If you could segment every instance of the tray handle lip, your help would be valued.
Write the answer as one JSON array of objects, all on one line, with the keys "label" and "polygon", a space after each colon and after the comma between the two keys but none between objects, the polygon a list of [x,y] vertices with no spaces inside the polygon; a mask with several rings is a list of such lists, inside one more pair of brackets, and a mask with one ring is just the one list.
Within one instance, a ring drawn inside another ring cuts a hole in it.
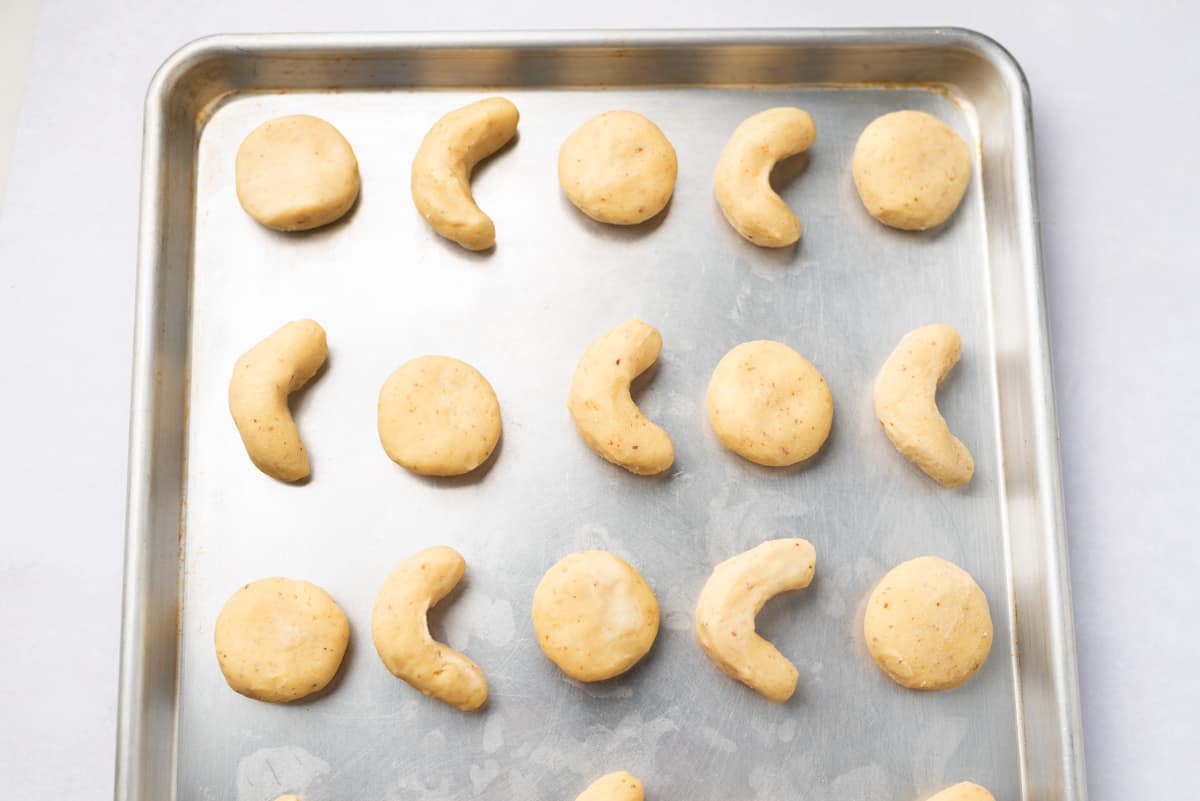
[{"label": "tray handle lip", "polygon": [[158,67],[148,87],[144,107],[130,402],[125,524],[114,785],[113,796],[116,801],[141,801],[138,768],[145,737],[140,716],[150,665],[142,646],[147,626],[146,608],[136,601],[148,576],[147,551],[153,534],[151,477],[154,447],[151,414],[155,404],[156,382],[154,370],[156,332],[161,311],[157,300],[163,278],[159,268],[161,259],[159,230],[164,192],[160,177],[165,157],[160,147],[166,130],[169,104],[186,80],[193,67],[221,51],[214,46],[221,37],[206,37],[192,41],[177,50]]},{"label": "tray handle lip", "polygon": [[1031,357],[1041,361],[1044,384],[1035,394],[1042,399],[1034,414],[1040,418],[1036,427],[1047,435],[1038,448],[1038,460],[1043,466],[1039,490],[1044,500],[1044,523],[1052,538],[1047,542],[1051,589],[1059,602],[1050,605],[1050,626],[1055,630],[1051,640],[1059,650],[1055,657],[1060,742],[1063,746],[1063,798],[1069,801],[1086,801],[1087,791],[1084,742],[1079,694],[1078,663],[1071,588],[1059,437],[1050,328],[1047,313],[1045,271],[1041,248],[1031,91],[1027,75],[1014,55],[994,38],[973,29],[958,27],[944,29],[947,35],[988,62],[996,70],[1010,90],[1010,105],[1019,158],[1028,164],[1028,188],[1021,195],[1027,206],[1022,212],[1029,215],[1031,236],[1023,243],[1025,267],[1033,273],[1037,296],[1030,321],[1042,334],[1032,345]]},{"label": "tray handle lip", "polygon": [[1020,212],[1029,216],[1029,238],[1022,243],[1025,268],[1032,272],[1037,293],[1029,322],[1042,333],[1031,345],[1031,357],[1041,362],[1044,385],[1034,389],[1041,402],[1034,412],[1039,419],[1035,427],[1046,434],[1036,456],[1042,467],[1039,490],[1044,502],[1043,521],[1051,536],[1047,546],[1049,581],[1057,602],[1050,605],[1050,622],[1057,651],[1055,655],[1059,734],[1062,745],[1063,798],[1072,801],[1086,801],[1087,791],[1084,742],[1079,693],[1078,668],[1067,537],[1050,327],[1047,313],[1045,271],[1041,246],[1031,89],[1025,72],[1013,54],[996,39],[970,28],[947,28],[945,32],[989,63],[998,73],[1010,90],[1010,106],[1019,159],[1028,164],[1028,187],[1020,196],[1027,206]]},{"label": "tray handle lip", "polygon": [[145,97],[146,125],[160,124],[163,104],[181,88],[190,72],[205,61],[231,54],[298,52],[323,49],[365,49],[383,51],[412,48],[437,49],[466,49],[486,47],[564,48],[581,47],[637,48],[702,46],[871,45],[883,41],[926,47],[955,47],[975,53],[995,68],[1012,92],[1021,123],[1027,125],[1032,102],[1026,73],[1012,53],[995,38],[972,28],[953,26],[883,26],[877,27],[705,28],[516,30],[506,31],[418,31],[222,33],[209,34],[184,43],[167,56],[152,76]]},{"label": "tray handle lip", "polygon": [[1010,51],[994,38],[975,29],[958,26],[855,26],[851,27],[723,28],[645,28],[472,30],[364,31],[319,32],[231,32],[210,34],[185,42],[163,60],[150,82],[148,97],[160,96],[194,65],[214,56],[240,52],[273,53],[322,49],[392,50],[404,48],[463,49],[486,47],[564,48],[579,47],[601,47],[624,48],[756,45],[870,45],[882,43],[932,47],[954,46],[973,51],[999,68],[1026,97],[1029,89],[1023,69]]},{"label": "tray handle lip", "polygon": [[146,630],[146,614],[136,601],[146,575],[145,554],[150,538],[150,476],[152,456],[152,427],[147,417],[154,404],[153,347],[157,314],[158,268],[159,256],[152,232],[157,226],[162,193],[155,177],[162,159],[155,145],[164,121],[157,105],[147,99],[143,130],[143,148],[141,174],[130,404],[121,616],[114,793],[115,801],[137,801],[137,768],[143,725],[138,716],[149,665],[141,645]]}]

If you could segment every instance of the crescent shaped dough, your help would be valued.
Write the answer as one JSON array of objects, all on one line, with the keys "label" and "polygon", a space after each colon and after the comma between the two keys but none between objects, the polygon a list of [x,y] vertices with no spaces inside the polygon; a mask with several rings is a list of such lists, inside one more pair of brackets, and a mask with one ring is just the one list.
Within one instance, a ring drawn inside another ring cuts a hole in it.
[{"label": "crescent shaped dough", "polygon": [[746,119],[737,127],[720,155],[715,176],[715,196],[725,217],[741,236],[757,245],[767,247],[786,247],[798,241],[802,232],[802,223],[770,185],[770,173],[780,160],[807,151],[815,141],[816,129],[811,116],[800,108],[778,107],[761,112]]},{"label": "crescent shaped dough", "polygon": [[577,797],[576,801],[644,801],[644,788],[641,782],[631,774],[625,771],[620,771],[607,774],[596,780]]},{"label": "crescent shaped dough", "polygon": [[755,632],[755,618],[766,602],[779,593],[808,587],[814,575],[816,556],[814,547],[803,538],[771,540],[718,564],[702,590],[695,614],[695,629],[700,645],[723,672],[747,685],[772,701],[783,703],[794,693],[799,671],[771,643]]},{"label": "crescent shaped dough", "polygon": [[588,347],[576,368],[568,399],[568,407],[581,436],[592,450],[607,460],[639,475],[654,475],[667,470],[674,461],[674,447],[667,433],[644,416],[633,401],[630,392],[630,383],[654,363],[662,349],[662,337],[656,329],[637,318],[632,318],[596,338]]},{"label": "crescent shaped dough", "polygon": [[421,551],[400,563],[389,575],[378,593],[372,612],[372,637],[378,653],[389,671],[425,694],[465,711],[477,710],[488,698],[488,684],[480,667],[467,656],[433,639],[428,629],[427,612],[455,587],[465,572],[466,562],[458,552],[446,546],[435,546]]},{"label": "crescent shaped dough", "polygon": [[328,351],[325,330],[313,320],[299,320],[287,324],[256,345],[239,358],[230,381],[228,396],[230,410],[251,460],[261,471],[280,480],[292,482],[308,477],[311,471],[306,451],[287,403],[288,395],[306,384],[326,360]]},{"label": "crescent shaped dough", "polygon": [[875,382],[874,394],[876,413],[886,434],[897,450],[928,475],[948,489],[970,482],[974,468],[973,458],[965,445],[951,433],[936,404],[937,387],[960,358],[962,343],[958,332],[946,325],[934,324],[914,330],[903,338],[881,368]]},{"label": "crescent shaped dough", "polygon": [[471,251],[487,250],[495,244],[495,228],[493,222],[475,203],[470,186],[471,171],[478,162],[497,151],[514,136],[520,115],[514,104],[504,98],[494,97],[481,100],[446,114],[427,133],[413,161],[411,179],[412,198],[420,214],[439,235],[452,240]]}]

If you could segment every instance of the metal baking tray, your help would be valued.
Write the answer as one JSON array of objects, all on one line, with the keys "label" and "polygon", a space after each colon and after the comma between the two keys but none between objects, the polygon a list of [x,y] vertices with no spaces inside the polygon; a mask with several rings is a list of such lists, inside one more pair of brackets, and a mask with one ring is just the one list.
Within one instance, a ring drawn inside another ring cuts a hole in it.
[{"label": "metal baking tray", "polygon": [[[957,28],[692,32],[273,35],[216,36],[184,46],[155,75],[147,100],[136,325],[117,788],[119,801],[266,801],[287,790],[312,801],[570,800],[599,773],[626,768],[643,779],[653,800],[912,801],[960,779],[984,783],[1001,801],[1085,798],[1055,420],[1038,238],[1028,89],[1018,66],[997,43]],[[902,559],[934,552],[968,568],[988,593],[996,644],[982,672],[956,691],[922,695],[893,685],[872,663],[860,638],[863,601],[880,575]],[[253,702],[225,687],[212,648],[212,624],[222,603],[241,583],[272,574],[306,578],[329,590],[352,620],[352,647],[333,690],[290,707]],[[609,548],[636,564],[658,593],[664,625],[651,656],[625,677],[589,687],[567,680],[540,653],[529,624],[529,599],[542,572],[568,551]],[[820,458],[800,469],[759,469],[722,449],[703,415],[704,389],[713,366],[730,346],[756,337],[785,340],[825,374],[835,398],[835,429]],[[403,361],[424,353],[447,353],[476,365],[496,387],[505,420],[502,446],[486,471],[458,480],[419,479],[389,462],[376,439],[375,402],[382,380]],[[819,552],[813,586],[767,606],[759,625],[801,669],[793,700],[776,706],[719,673],[694,644],[690,621],[698,592],[715,562],[773,536],[806,536]],[[234,197],[233,162],[238,142],[263,119],[302,111],[331,120],[356,148],[364,181],[360,202],[346,221],[308,234],[278,235],[251,222]],[[399,559],[434,542],[456,546],[469,561],[466,584],[434,614],[435,632],[482,664],[493,688],[486,710],[467,715],[424,697],[386,672],[369,639],[369,611],[382,578]],[[944,118],[973,144],[976,169],[960,211],[943,229],[919,234],[892,231],[870,220],[856,197],[848,166],[857,134],[877,114],[918,107]],[[678,461],[667,476],[646,480],[601,461],[577,437],[564,403],[575,362],[593,336],[636,314],[661,329],[666,346],[655,373],[637,390],[643,409],[673,435]],[[643,112],[661,127],[679,152],[675,197],[661,219],[630,229],[596,225],[571,208],[556,186],[556,149],[589,116],[621,106]],[[315,467],[308,484],[288,487],[259,473],[247,459],[226,408],[227,381],[237,355],[287,320],[314,317],[329,331],[329,366],[293,403]],[[943,491],[894,452],[872,415],[873,374],[903,333],[934,320],[955,325],[965,340],[964,357],[939,395],[945,414],[976,456],[976,477],[965,490]],[[443,112],[494,92],[510,97],[523,113],[517,142],[477,170],[475,195],[499,229],[495,252],[471,255],[428,231],[409,199],[409,161],[426,130]],[[796,250],[766,251],[743,242],[723,220],[710,190],[719,149],[744,116],[781,103],[810,110],[819,132],[806,164],[788,166],[780,188],[806,225]]]}]

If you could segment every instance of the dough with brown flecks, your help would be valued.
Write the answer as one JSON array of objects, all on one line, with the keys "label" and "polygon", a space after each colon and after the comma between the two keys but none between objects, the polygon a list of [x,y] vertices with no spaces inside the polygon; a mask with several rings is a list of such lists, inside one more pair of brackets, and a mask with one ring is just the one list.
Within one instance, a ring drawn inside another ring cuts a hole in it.
[{"label": "dough with brown flecks", "polygon": [[307,478],[311,473],[309,458],[288,404],[288,396],[306,384],[324,364],[328,354],[326,331],[314,320],[299,320],[288,323],[246,352],[237,361],[229,384],[228,395],[229,408],[250,459],[263,472],[279,480],[292,482]]},{"label": "dough with brown flecks", "polygon": [[279,231],[295,231],[311,229],[334,222],[350,210],[359,194],[360,180],[357,160],[349,143],[334,126],[322,119],[307,115],[292,115],[269,120],[250,133],[238,149],[235,162],[236,188],[239,201],[246,212],[263,225]]},{"label": "dough with brown flecks", "polygon": [[798,241],[802,232],[802,222],[770,185],[770,175],[780,161],[807,151],[816,140],[816,128],[811,116],[801,108],[777,107],[753,115],[739,124],[722,151],[716,170],[714,185],[715,196],[726,219],[745,239],[761,247],[786,247]]},{"label": "dough with brown flecks", "polygon": [[488,684],[480,667],[467,656],[432,638],[427,623],[427,612],[457,586],[466,569],[466,562],[458,552],[447,546],[434,546],[423,550],[404,560],[389,574],[377,595],[371,619],[372,636],[376,649],[388,670],[425,694],[465,711],[477,709],[487,700]]},{"label": "dough with brown flecks", "polygon": [[445,356],[424,356],[405,363],[388,377],[381,389],[378,402],[378,432],[385,451],[392,460],[417,474],[436,476],[455,476],[470,472],[485,462],[494,450],[501,434],[500,407],[493,388],[480,372],[464,362]]},{"label": "dough with brown flecks", "polygon": [[744,343],[730,350],[719,362],[712,375],[707,392],[707,409],[710,425],[722,444],[750,461],[767,466],[789,466],[808,459],[817,453],[828,437],[833,421],[833,397],[821,373],[797,351],[779,342],[761,340]]},{"label": "dough with brown flecks", "polygon": [[868,125],[861,134],[854,151],[852,169],[854,181],[863,204],[872,216],[890,227],[907,230],[924,230],[940,225],[950,217],[960,204],[971,176],[971,157],[967,144],[950,126],[933,116],[920,111],[904,110],[883,115]]},{"label": "dough with brown flecks", "polygon": [[756,632],[755,618],[766,602],[778,594],[808,587],[815,573],[816,553],[810,542],[799,538],[770,540],[718,564],[704,586],[695,612],[695,633],[702,648],[722,671],[775,702],[782,703],[793,695],[799,676],[797,668],[770,642]]},{"label": "dough with brown flecks", "polygon": [[496,243],[495,223],[476,205],[471,188],[471,174],[478,162],[492,155],[512,139],[516,132],[520,115],[515,105],[500,96],[480,100],[446,114],[436,122],[425,136],[413,161],[411,175],[411,194],[417,210],[435,232],[471,251],[487,250]]},{"label": "dough with brown flecks", "polygon": [[970,481],[974,471],[973,457],[966,445],[953,434],[936,404],[937,388],[960,358],[962,351],[962,339],[956,330],[944,324],[931,324],[911,331],[902,338],[879,371],[874,388],[876,414],[885,433],[897,450],[929,476],[947,488],[958,487]]},{"label": "dough with brown flecks", "polygon": [[642,414],[630,395],[631,382],[653,365],[662,350],[662,338],[659,330],[635,317],[602,334],[591,342],[576,367],[568,397],[568,408],[581,436],[590,448],[605,459],[639,475],[656,475],[670,468],[674,460],[674,446],[668,434]]},{"label": "dough with brown flecks", "polygon": [[962,782],[941,790],[926,801],[995,801],[994,797],[988,790],[977,784],[970,782]]},{"label": "dough with brown flecks", "polygon": [[649,651],[657,635],[659,624],[659,608],[652,590],[636,569],[615,555],[605,551],[584,551],[568,555],[548,570],[535,591],[532,607],[533,624],[542,650],[568,676],[586,682],[606,680],[626,672]]},{"label": "dough with brown flecks", "polygon": [[644,788],[641,782],[631,774],[625,771],[619,771],[604,775],[592,783],[577,797],[575,801],[644,801]]},{"label": "dough with brown flecks", "polygon": [[560,150],[558,168],[560,185],[570,201],[591,218],[603,223],[630,225],[644,222],[661,212],[672,196],[677,174],[677,160],[675,150],[660,129],[646,117],[631,111],[617,110],[604,113],[586,122],[565,140]]},{"label": "dough with brown flecks", "polygon": [[309,582],[273,576],[255,581],[241,587],[224,605],[215,624],[214,639],[219,665],[229,686],[242,695],[268,702],[291,702],[322,690],[336,675],[349,642],[349,624],[343,611],[325,591]]},{"label": "dough with brown flecks", "polygon": [[899,564],[882,578],[870,596],[864,622],[864,634],[869,652],[882,669],[897,683],[910,689],[941,690],[956,687],[971,678],[985,662],[992,644],[993,628],[986,596],[970,574],[952,563],[934,556],[925,556]]}]

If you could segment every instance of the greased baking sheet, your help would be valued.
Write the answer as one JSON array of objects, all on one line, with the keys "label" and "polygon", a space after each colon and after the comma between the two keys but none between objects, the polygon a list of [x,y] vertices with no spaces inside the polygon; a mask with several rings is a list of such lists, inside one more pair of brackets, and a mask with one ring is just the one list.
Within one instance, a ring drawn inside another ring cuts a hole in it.
[{"label": "greased baking sheet", "polygon": [[[1033,193],[1028,98],[1018,66],[990,39],[962,30],[915,30],[221,36],[192,43],[170,59],[153,81],[147,101],[117,798],[262,801],[293,791],[309,801],[570,800],[601,773],[625,768],[643,779],[651,800],[910,801],[967,778],[989,787],[999,800],[1084,798],[1056,441]],[[922,694],[897,687],[869,659],[860,626],[871,586],[898,561],[935,553],[968,569],[987,593],[996,630],[991,656],[974,680],[954,691]],[[220,605],[244,582],[274,574],[307,579],[329,590],[351,619],[351,649],[330,691],[288,707],[247,700],[225,687],[211,641]],[[540,654],[528,613],[540,575],[565,553],[588,548],[610,549],[638,567],[657,593],[663,620],[656,647],[629,675],[591,686],[569,680]],[[722,449],[706,422],[703,397],[712,368],[730,347],[753,338],[786,341],[821,369],[835,397],[834,431],[818,458],[793,469],[759,468]],[[493,460],[461,479],[417,478],[387,460],[376,435],[376,394],[390,371],[413,356],[446,353],[475,365],[496,388],[505,430]],[[692,608],[713,564],[771,537],[807,537],[819,555],[813,585],[767,604],[758,626],[800,669],[800,685],[791,701],[777,706],[721,674],[693,641]],[[316,114],[342,130],[360,159],[361,200],[344,221],[306,234],[277,234],[254,223],[237,204],[233,157],[242,138],[264,120],[288,113]],[[893,231],[871,220],[856,197],[849,166],[856,135],[878,114],[917,108],[943,118],[971,143],[975,168],[964,202],[950,224],[927,234]],[[431,544],[450,544],[467,558],[467,579],[430,617],[435,634],[480,663],[492,687],[487,707],[468,715],[425,697],[385,671],[370,642],[370,606],[386,574],[401,559]],[[574,365],[592,337],[636,314],[661,330],[665,346],[656,367],[634,385],[637,402],[674,440],[677,462],[664,477],[639,478],[603,461],[581,443],[565,406]],[[556,153],[564,138],[587,118],[620,107],[652,118],[676,147],[680,171],[673,199],[661,217],[631,229],[594,224],[569,205],[556,185]],[[290,487],[258,473],[246,456],[226,406],[227,381],[237,356],[287,320],[315,318],[329,332],[329,364],[291,401],[314,466],[310,482]],[[873,375],[904,333],[932,321],[960,330],[964,356],[939,393],[940,408],[976,458],[975,478],[964,490],[942,490],[894,451],[872,414]],[[522,111],[517,140],[475,171],[475,198],[497,223],[496,250],[474,255],[432,234],[412,207],[408,165],[425,131],[445,112],[491,93],[509,97]],[[722,218],[710,188],[717,155],[734,127],[749,114],[782,104],[810,111],[819,134],[808,158],[786,164],[776,183],[805,226],[797,249],[761,250],[740,239]]]}]

